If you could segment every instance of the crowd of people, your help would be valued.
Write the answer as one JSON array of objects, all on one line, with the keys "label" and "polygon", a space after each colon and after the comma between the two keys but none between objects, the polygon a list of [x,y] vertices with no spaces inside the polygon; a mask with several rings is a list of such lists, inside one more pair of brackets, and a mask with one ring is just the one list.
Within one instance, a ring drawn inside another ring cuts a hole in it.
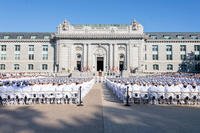
[{"label": "crowd of people", "polygon": [[148,104],[146,103],[157,104],[200,104],[200,74],[176,73],[164,73],[166,74],[139,76],[135,76],[127,78],[106,77],[102,77],[88,78],[83,76],[80,78],[74,78],[67,76],[46,76],[42,75],[38,76],[10,75],[1,75],[0,84],[0,105],[32,104],[59,104],[80,103],[82,98],[89,92],[95,82],[105,82],[106,86],[116,95],[118,99],[124,102],[130,101],[136,103],[141,103]]},{"label": "crowd of people", "polygon": [[92,87],[95,82],[94,79],[90,78],[80,78],[58,77],[39,77],[35,78],[27,77],[23,77],[19,78],[13,78],[1,80],[0,85],[0,105],[7,105],[28,104],[67,104],[72,103],[76,104],[81,102],[80,100],[85,97],[85,96],[89,91]]},{"label": "crowd of people", "polygon": [[112,90],[112,92],[116,95],[119,100],[126,102],[128,98],[128,101],[132,101],[134,103],[142,103],[147,104],[145,103],[158,104],[199,104],[200,100],[200,80],[199,76],[190,74],[165,74],[163,75],[146,76],[138,77],[140,76],[128,78],[107,78],[106,80],[106,84],[108,88]]}]

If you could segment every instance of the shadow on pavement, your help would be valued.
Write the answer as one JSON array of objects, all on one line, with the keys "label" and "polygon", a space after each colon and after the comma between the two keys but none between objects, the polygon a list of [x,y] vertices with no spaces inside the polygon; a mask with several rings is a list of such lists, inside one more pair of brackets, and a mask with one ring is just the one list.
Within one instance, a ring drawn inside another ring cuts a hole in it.
[{"label": "shadow on pavement", "polygon": [[[43,106],[28,106],[0,107],[0,133],[199,133],[200,129],[199,122],[200,124],[200,108],[187,108],[163,106],[141,105],[132,105],[129,107],[123,106],[123,104],[116,103],[118,104],[110,104],[102,106],[100,105],[85,105],[82,107],[63,105],[55,106],[57,105]],[[110,94],[108,91],[105,95],[105,100],[111,101],[115,101],[109,99]],[[94,110],[88,113],[88,108]]]}]

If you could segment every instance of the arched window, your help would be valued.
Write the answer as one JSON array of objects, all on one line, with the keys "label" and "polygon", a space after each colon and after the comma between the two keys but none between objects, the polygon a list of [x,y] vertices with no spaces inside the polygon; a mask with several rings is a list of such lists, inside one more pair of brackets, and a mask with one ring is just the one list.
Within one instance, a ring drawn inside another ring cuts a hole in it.
[{"label": "arched window", "polygon": [[81,61],[81,54],[78,53],[77,56],[77,61]]},{"label": "arched window", "polygon": [[5,64],[0,64],[0,70],[5,70]]},{"label": "arched window", "polygon": [[153,70],[159,70],[159,65],[158,64],[154,64],[153,66]]},{"label": "arched window", "polygon": [[124,61],[125,57],[124,54],[120,53],[122,54],[119,54],[119,57],[120,61]]},{"label": "arched window", "polygon": [[173,70],[173,65],[171,64],[167,64],[167,70]]}]

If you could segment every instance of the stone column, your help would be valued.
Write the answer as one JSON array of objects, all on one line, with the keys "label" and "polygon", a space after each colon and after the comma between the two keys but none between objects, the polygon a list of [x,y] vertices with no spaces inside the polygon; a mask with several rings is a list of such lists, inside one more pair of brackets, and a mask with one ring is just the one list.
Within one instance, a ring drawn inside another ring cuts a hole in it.
[{"label": "stone column", "polygon": [[86,44],[83,44],[83,65],[84,71],[87,65],[87,49]]},{"label": "stone column", "polygon": [[87,48],[87,54],[86,52],[87,57],[87,61],[86,66],[89,71],[89,44],[86,44]]},{"label": "stone column", "polygon": [[109,68],[110,71],[113,67],[113,51],[112,44],[109,44],[109,66],[110,70]]},{"label": "stone column", "polygon": [[55,66],[55,72],[59,72],[59,61],[60,53],[59,55],[60,51],[59,53],[60,46],[59,42],[55,44],[57,45],[55,46],[56,50],[54,51],[56,51],[55,56],[56,61]]},{"label": "stone column", "polygon": [[130,68],[130,44],[128,44],[130,43],[126,44],[126,56],[127,54],[126,61],[126,68],[128,72],[130,70],[129,66]]},{"label": "stone column", "polygon": [[113,44],[113,66],[115,69],[118,68],[118,62],[119,64],[117,57],[118,59],[117,48],[117,44]]},{"label": "stone column", "polygon": [[141,67],[142,61],[142,53],[143,55],[142,46],[144,44],[140,45],[137,44],[138,50],[138,64],[139,72],[143,71],[142,70],[142,65]]}]

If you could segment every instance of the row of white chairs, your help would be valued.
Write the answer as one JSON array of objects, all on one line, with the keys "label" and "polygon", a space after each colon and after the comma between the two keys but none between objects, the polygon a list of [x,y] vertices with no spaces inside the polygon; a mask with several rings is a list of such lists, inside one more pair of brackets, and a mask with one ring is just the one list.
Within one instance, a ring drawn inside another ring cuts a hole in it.
[{"label": "row of white chairs", "polygon": [[[149,103],[154,104],[192,104],[199,104],[200,102],[200,92],[191,92],[193,91],[185,92],[180,92],[182,91],[176,92],[177,91],[169,92],[163,92],[147,90],[146,91],[136,90],[135,91],[130,88],[130,86],[126,85],[124,85],[118,86],[117,83],[115,83],[107,79],[106,80],[106,86],[115,94],[118,99],[124,102],[126,102],[128,97],[128,99],[129,101],[135,103],[141,103],[145,104]],[[127,91],[127,89],[128,90],[128,94]],[[127,88],[128,87],[129,87],[128,89]]]},{"label": "row of white chairs", "polygon": [[[44,88],[38,91],[32,90],[31,89],[28,91],[25,89],[23,89],[19,91],[19,89],[4,89],[4,91],[0,90],[0,105],[9,105],[28,104],[67,104],[71,103],[76,104],[80,102],[80,100],[83,99],[90,90],[92,87],[95,81],[93,79],[87,82],[83,82],[83,83],[76,86],[74,87],[76,88],[72,88],[67,91],[66,90],[62,90],[58,91],[57,89],[50,91],[49,90],[51,89],[46,88],[46,89]],[[81,92],[81,99],[80,97],[80,90]]]},{"label": "row of white chairs", "polygon": [[74,104],[78,103],[78,98],[79,92],[73,91],[75,92],[38,92],[22,93],[24,92],[18,93],[6,93],[0,94],[0,104],[3,105],[9,105],[26,104],[59,104],[74,103]]}]

